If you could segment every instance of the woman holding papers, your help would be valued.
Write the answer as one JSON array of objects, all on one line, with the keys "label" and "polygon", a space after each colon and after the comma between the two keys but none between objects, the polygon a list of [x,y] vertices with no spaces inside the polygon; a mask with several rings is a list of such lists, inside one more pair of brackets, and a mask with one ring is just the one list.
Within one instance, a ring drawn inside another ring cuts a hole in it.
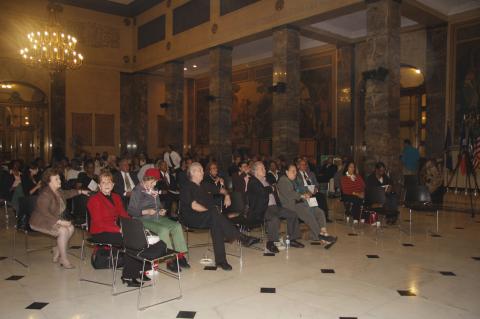
[{"label": "woman holding papers", "polygon": [[295,165],[292,164],[287,167],[286,174],[280,178],[277,184],[278,193],[282,206],[294,211],[297,213],[298,218],[305,222],[309,226],[311,233],[311,239],[325,244],[325,249],[329,249],[336,241],[338,238],[328,235],[326,227],[326,220],[324,212],[312,201],[309,193],[301,194],[297,191],[295,182],[297,175],[297,170]]}]

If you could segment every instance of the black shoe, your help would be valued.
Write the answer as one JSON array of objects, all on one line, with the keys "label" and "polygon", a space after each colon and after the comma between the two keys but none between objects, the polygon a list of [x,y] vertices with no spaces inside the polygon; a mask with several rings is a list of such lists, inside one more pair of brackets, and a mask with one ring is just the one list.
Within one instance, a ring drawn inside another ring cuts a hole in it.
[{"label": "black shoe", "polygon": [[177,263],[175,262],[169,262],[166,264],[166,268],[170,271],[174,273],[179,273],[177,272],[182,270],[177,267]]},{"label": "black shoe", "polygon": [[271,252],[272,253],[279,253],[279,249],[278,249],[273,241],[267,241],[266,246],[267,250]]},{"label": "black shoe", "polygon": [[337,237],[329,236],[326,237],[329,238],[328,243],[323,247],[326,249],[330,249],[337,241]]},{"label": "black shoe", "polygon": [[218,263],[217,262],[216,267],[218,267],[226,271],[231,271],[233,269],[232,266],[225,261],[225,262]]},{"label": "black shoe", "polygon": [[191,267],[188,262],[186,258],[184,257],[180,258],[179,259],[179,264],[181,268],[185,268],[186,269],[191,268]]},{"label": "black shoe", "polygon": [[304,248],[305,246],[301,243],[296,240],[291,240],[290,242],[290,246],[296,248]]},{"label": "black shoe", "polygon": [[240,238],[240,241],[243,246],[248,247],[249,247],[261,241],[260,240],[260,239],[255,237],[247,236],[242,234]]},{"label": "black shoe", "polygon": [[121,277],[121,278],[123,284],[127,283],[127,286],[130,287],[140,287],[140,283],[137,279],[133,278],[129,278]]}]

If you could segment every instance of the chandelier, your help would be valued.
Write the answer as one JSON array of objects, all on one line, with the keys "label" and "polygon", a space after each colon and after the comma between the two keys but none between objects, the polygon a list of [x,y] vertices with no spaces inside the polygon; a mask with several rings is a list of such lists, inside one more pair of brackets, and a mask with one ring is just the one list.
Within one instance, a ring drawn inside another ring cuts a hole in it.
[{"label": "chandelier", "polygon": [[63,10],[59,4],[53,3],[49,3],[47,7],[49,14],[49,23],[43,29],[27,34],[29,42],[27,46],[19,51],[24,62],[30,66],[47,69],[51,72],[58,72],[67,69],[78,69],[82,64],[84,58],[82,54],[76,51],[77,39],[73,36],[65,32],[57,19],[57,13]]}]

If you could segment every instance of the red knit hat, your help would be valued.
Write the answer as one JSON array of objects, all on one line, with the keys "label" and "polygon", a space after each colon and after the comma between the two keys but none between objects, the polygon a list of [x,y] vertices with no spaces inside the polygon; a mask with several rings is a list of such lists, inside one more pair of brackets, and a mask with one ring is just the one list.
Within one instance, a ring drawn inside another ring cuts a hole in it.
[{"label": "red knit hat", "polygon": [[146,177],[153,177],[157,180],[160,180],[160,171],[156,168],[150,168],[148,169],[147,169],[144,175]]}]

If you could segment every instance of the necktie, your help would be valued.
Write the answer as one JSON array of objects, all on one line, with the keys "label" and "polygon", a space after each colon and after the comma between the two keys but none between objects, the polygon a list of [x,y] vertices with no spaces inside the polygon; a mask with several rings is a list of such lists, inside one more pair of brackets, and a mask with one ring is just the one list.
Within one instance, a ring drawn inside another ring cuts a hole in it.
[{"label": "necktie", "polygon": [[245,192],[247,192],[248,183],[249,177],[248,175],[244,177],[245,183]]},{"label": "necktie", "polygon": [[130,177],[129,179],[128,173],[124,173],[125,185],[126,186],[125,189],[126,192],[130,192],[132,190],[132,186],[130,182]]},{"label": "necktie", "polygon": [[307,172],[303,172],[304,177],[307,184],[308,185],[312,185],[311,181],[308,177],[306,173]]}]

